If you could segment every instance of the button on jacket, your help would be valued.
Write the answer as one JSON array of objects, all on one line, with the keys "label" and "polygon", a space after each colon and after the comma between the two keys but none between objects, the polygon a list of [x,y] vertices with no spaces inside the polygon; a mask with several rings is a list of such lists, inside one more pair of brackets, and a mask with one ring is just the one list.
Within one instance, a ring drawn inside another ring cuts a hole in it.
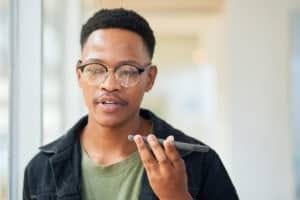
[{"label": "button on jacket", "polygon": [[[40,152],[30,161],[25,170],[23,196],[24,200],[34,199],[41,200],[81,200],[81,159],[80,134],[82,130],[86,125],[88,120],[87,115],[81,119],[64,135],[55,141],[47,145],[40,147]],[[237,194],[228,174],[216,152],[211,148],[207,153],[198,152],[178,151],[185,162],[188,179],[188,185],[189,191],[193,198],[199,200],[238,200]],[[143,118],[150,120],[153,125],[153,131],[156,136],[160,138],[165,138],[170,135],[174,136],[176,141],[198,144],[203,144],[203,143],[186,135],[180,131],[174,128],[148,110],[141,109],[140,114]],[[145,171],[142,178],[141,188],[139,196],[139,200],[158,200],[151,188],[148,181]],[[101,200],[101,195],[96,199]]]}]

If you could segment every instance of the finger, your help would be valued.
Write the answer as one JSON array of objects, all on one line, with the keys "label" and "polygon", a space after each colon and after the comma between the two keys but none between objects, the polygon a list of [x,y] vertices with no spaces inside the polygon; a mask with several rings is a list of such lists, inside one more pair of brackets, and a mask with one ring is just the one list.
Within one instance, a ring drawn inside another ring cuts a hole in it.
[{"label": "finger", "polygon": [[136,143],[139,154],[143,164],[147,171],[154,167],[156,164],[157,166],[157,162],[149,150],[147,146],[140,135],[135,135],[134,138],[135,143]]},{"label": "finger", "polygon": [[168,158],[170,160],[174,167],[178,168],[182,168],[182,166],[184,163],[181,157],[174,144],[174,136],[168,136],[166,140],[164,142],[165,151]]},{"label": "finger", "polygon": [[166,165],[170,164],[170,162],[167,157],[163,148],[159,143],[155,135],[151,134],[147,137],[147,140],[149,144],[156,159],[160,165]]}]

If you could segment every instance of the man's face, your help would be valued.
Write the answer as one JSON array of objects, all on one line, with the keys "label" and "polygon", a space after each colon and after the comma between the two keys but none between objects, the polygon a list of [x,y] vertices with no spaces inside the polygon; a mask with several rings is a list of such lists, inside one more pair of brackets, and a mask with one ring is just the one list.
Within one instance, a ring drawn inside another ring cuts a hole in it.
[{"label": "man's face", "polygon": [[[127,88],[121,85],[116,79],[113,72],[109,70],[109,74],[105,81],[95,86],[88,84],[82,72],[77,68],[77,74],[79,85],[82,89],[85,101],[89,111],[89,117],[101,126],[112,127],[118,127],[135,118],[138,114],[139,109],[144,93],[152,88],[156,75],[156,67],[150,67],[144,72],[140,74],[140,80],[136,85]],[[151,61],[150,59],[145,46],[140,36],[133,32],[121,29],[110,28],[112,29],[100,29],[93,32],[89,37],[83,47],[81,57],[82,65],[92,60],[96,60],[111,69],[123,62],[128,62],[144,66]]]}]

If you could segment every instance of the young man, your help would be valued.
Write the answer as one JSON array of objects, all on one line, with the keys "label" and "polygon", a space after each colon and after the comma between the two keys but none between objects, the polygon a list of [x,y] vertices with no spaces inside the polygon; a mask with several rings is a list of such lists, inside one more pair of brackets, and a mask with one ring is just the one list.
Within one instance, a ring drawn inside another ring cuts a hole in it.
[{"label": "young man", "polygon": [[[66,134],[57,140],[40,148],[40,151],[30,162],[26,168],[24,183],[24,199],[43,199],[126,200],[148,200],[152,199],[169,200],[189,200],[193,199],[206,200],[238,200],[237,193],[218,155],[211,148],[207,153],[177,150],[172,140],[195,144],[203,144],[198,141],[185,135],[180,131],[172,127],[149,111],[140,108],[144,93],[152,89],[158,69],[151,62],[155,45],[155,39],[152,31],[146,20],[133,11],[122,9],[105,9],[99,11],[82,27],[81,36],[81,56],[76,68],[78,83],[82,91],[88,110],[88,115],[79,120]],[[128,140],[128,134],[136,134],[133,142]],[[162,145],[158,144],[157,137],[166,139]],[[149,143],[149,147],[143,140],[141,136],[146,136]]]}]

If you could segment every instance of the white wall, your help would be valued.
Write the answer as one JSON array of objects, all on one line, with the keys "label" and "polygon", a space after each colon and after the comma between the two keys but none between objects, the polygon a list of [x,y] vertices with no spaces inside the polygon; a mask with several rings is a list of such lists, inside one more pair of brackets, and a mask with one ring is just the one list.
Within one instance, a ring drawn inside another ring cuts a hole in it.
[{"label": "white wall", "polygon": [[226,6],[228,31],[227,29],[228,43],[227,47],[228,55],[228,65],[230,83],[228,92],[231,117],[230,122],[232,134],[232,176],[242,200],[293,200],[295,192],[293,174],[292,134],[290,126],[291,120],[289,111],[290,107],[290,79],[289,74],[290,70],[289,55],[290,36],[289,27],[291,2],[283,0],[251,0],[246,1],[238,0],[228,0]]},{"label": "white wall", "polygon": [[[300,10],[292,15],[293,19],[292,26],[292,46],[291,48],[292,52],[291,75],[291,102],[292,126],[292,130],[294,137],[294,146],[295,156],[294,154],[295,162],[295,169],[299,169],[300,165],[300,153],[299,149],[300,143],[300,91],[300,37]],[[296,171],[295,176],[297,181],[296,185],[298,198],[300,197],[300,170]]]}]

